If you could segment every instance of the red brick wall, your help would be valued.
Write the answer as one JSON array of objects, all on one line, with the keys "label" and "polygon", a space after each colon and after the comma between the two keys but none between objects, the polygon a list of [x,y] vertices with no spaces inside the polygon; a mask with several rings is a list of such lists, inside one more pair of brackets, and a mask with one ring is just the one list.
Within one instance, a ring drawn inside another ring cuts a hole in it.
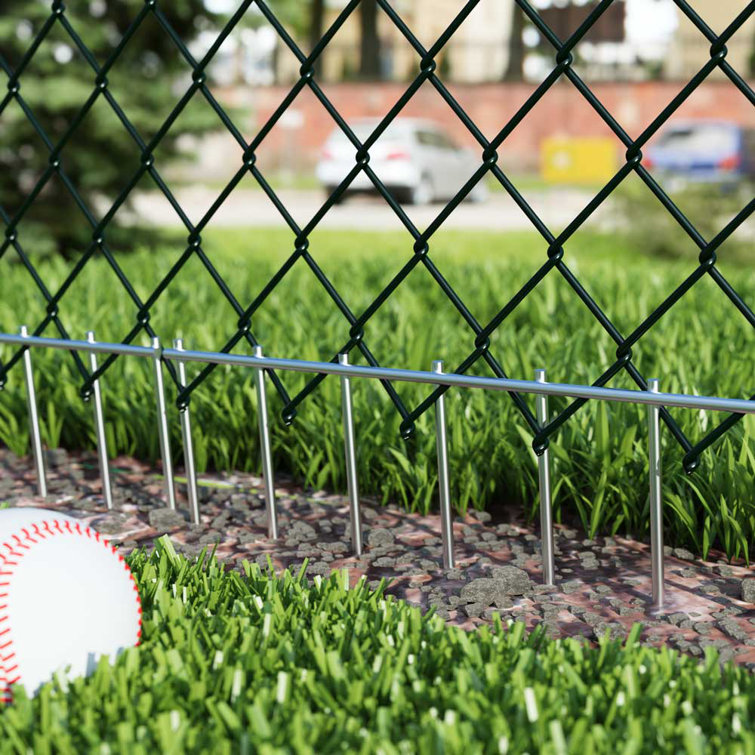
[{"label": "red brick wall", "polygon": [[[499,151],[502,163],[510,167],[523,168],[537,166],[540,143],[548,136],[609,136],[611,131],[569,81],[562,80],[548,92],[510,136]],[[593,83],[591,89],[630,135],[636,138],[683,87],[680,82],[641,82],[637,83]],[[291,106],[303,115],[302,127],[289,134],[278,124],[268,136],[259,151],[260,159],[268,164],[279,163],[283,155],[294,143],[296,151],[294,162],[311,165],[316,159],[321,146],[334,126],[332,118],[306,87]],[[451,92],[488,138],[492,138],[533,92],[535,88],[532,84],[483,84],[449,86]],[[755,126],[755,111],[741,93],[728,81],[705,82],[677,111],[673,118],[721,118]],[[389,110],[407,86],[393,83],[379,84],[342,83],[323,85],[325,93],[347,121],[360,117],[381,117]],[[426,82],[401,113],[405,115],[426,117],[443,123],[460,142],[474,147],[474,140],[432,86]],[[250,98],[254,103],[254,134],[280,103],[288,91],[286,87],[271,87],[249,92],[226,92],[226,99]]]}]

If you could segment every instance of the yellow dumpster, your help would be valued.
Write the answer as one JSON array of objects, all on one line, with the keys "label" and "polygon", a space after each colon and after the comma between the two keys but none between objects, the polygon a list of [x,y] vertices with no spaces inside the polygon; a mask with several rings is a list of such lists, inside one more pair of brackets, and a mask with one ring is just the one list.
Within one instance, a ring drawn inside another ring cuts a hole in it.
[{"label": "yellow dumpster", "polygon": [[592,138],[576,138],[552,137],[544,140],[541,147],[541,173],[544,180],[551,183],[572,184],[582,184],[605,183],[615,174],[619,167],[616,141],[609,138],[596,137]]}]

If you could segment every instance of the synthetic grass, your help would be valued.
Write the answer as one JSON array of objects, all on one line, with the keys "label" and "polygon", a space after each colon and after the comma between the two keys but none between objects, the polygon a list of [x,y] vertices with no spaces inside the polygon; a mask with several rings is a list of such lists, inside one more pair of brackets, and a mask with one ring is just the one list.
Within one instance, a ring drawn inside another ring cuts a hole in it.
[{"label": "synthetic grass", "polygon": [[638,645],[638,624],[624,643],[603,638],[596,650],[574,639],[554,642],[538,631],[528,635],[522,623],[500,624],[468,634],[378,591],[370,593],[363,581],[351,590],[344,572],[310,583],[300,574],[264,575],[256,565],[243,564],[241,572],[228,572],[212,557],[190,562],[176,555],[166,537],[150,557],[139,551],[129,559],[140,587],[144,609],[143,645],[122,654],[112,668],[103,660],[91,678],[49,684],[31,701],[18,691],[15,703],[0,713],[0,754],[187,752],[233,753],[557,753],[755,753],[755,676],[729,663],[722,669],[711,647],[703,663],[666,649],[658,650]]},{"label": "synthetic grass", "polygon": [[[577,519],[591,533],[648,535],[646,411],[639,407],[590,403],[573,416],[554,439],[554,516]],[[710,279],[704,278],[632,350],[642,374],[661,378],[661,390],[741,397],[751,394],[755,346],[751,327]],[[681,469],[681,448],[664,432],[665,533],[667,542],[706,554],[714,543],[732,557],[746,556],[755,536],[755,419],[749,416],[705,454],[699,472],[688,478]],[[447,399],[453,505],[460,511],[495,505],[522,506],[534,517],[537,512],[537,473],[528,430],[509,397],[499,394],[452,390]],[[549,380],[590,384],[614,361],[615,345],[555,271],[518,307],[491,340],[491,350],[513,378],[532,379],[535,368],[547,367]],[[417,439],[407,444],[399,439],[399,415],[378,383],[355,381],[354,392],[360,490],[423,512],[436,506],[435,442],[432,411],[418,423]],[[569,245],[566,262],[625,335],[631,332],[695,267],[694,249],[676,262],[648,256],[620,236],[581,232]],[[450,371],[474,348],[472,333],[421,265],[385,303],[366,328],[365,340],[382,365],[429,370],[432,359],[444,359]],[[532,233],[479,233],[443,231],[433,238],[431,257],[480,322],[486,323],[541,265],[547,253],[541,240]],[[301,259],[254,315],[251,327],[268,355],[329,360],[348,339],[348,323]],[[222,367],[192,397],[194,441],[198,468],[257,470],[259,465],[253,374]],[[275,466],[316,487],[345,489],[338,380],[330,377],[304,402],[291,428],[272,418]],[[358,314],[411,256],[405,233],[314,232],[309,252]],[[151,323],[166,344],[181,335],[187,348],[219,350],[235,330],[238,318],[199,261],[193,257],[151,310]],[[120,359],[102,381],[110,452],[155,459],[159,455],[150,364]],[[203,248],[242,305],[250,303],[292,251],[291,234],[284,230],[246,230],[203,233]],[[134,324],[136,311],[104,259],[94,257],[60,303],[60,315],[71,336],[80,337],[92,327],[100,340],[121,340]],[[73,449],[95,447],[90,407],[78,398],[79,379],[69,354],[34,353],[45,442]],[[32,326],[44,318],[44,303],[25,268],[5,265],[0,304],[0,329],[15,332],[22,320]],[[116,258],[144,301],[178,257],[184,242],[178,239],[161,247]],[[19,454],[28,450],[25,396],[20,369],[16,368],[0,401],[0,441]],[[755,302],[755,271],[728,260],[726,243],[719,252],[721,269],[747,302]],[[694,442],[722,419],[715,414],[677,410],[673,414]],[[73,263],[55,259],[40,263],[40,275],[53,292],[63,282]],[[405,384],[395,386],[410,408],[427,395],[427,388]],[[174,455],[180,455],[180,425],[172,408],[170,418]],[[309,376],[290,374],[281,376],[293,396]],[[610,385],[636,388],[623,373]],[[276,416],[282,407],[271,387]],[[471,371],[489,375],[481,362]],[[200,366],[188,365],[190,380]],[[554,412],[566,404],[552,399]]]}]

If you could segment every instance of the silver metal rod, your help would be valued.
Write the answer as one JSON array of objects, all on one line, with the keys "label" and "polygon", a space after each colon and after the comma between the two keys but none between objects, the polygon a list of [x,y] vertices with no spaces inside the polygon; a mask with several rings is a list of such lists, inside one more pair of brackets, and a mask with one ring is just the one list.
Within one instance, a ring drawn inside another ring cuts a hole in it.
[{"label": "silver metal rod", "polygon": [[[755,400],[725,398],[679,394],[652,394],[646,391],[619,389],[556,383],[541,385],[531,381],[449,374],[438,376],[431,372],[354,365],[344,366],[328,362],[321,362],[281,359],[265,357],[266,369],[308,373],[316,373],[429,384],[517,393],[603,400],[621,403],[652,405],[748,414],[755,414]],[[229,354],[185,351],[185,361],[255,367],[261,364],[253,357]],[[165,350],[162,356],[169,360],[178,358],[178,353]]]},{"label": "silver metal rod", "polygon": [[[451,511],[448,456],[445,405],[443,393],[436,401],[436,439],[438,463],[438,476],[443,556],[443,565],[445,569],[451,569],[455,567],[454,552],[453,524]],[[432,363],[432,373],[437,374],[443,374],[443,361],[438,360]]]},{"label": "silver metal rod", "polygon": [[[544,453],[538,458],[540,504],[541,538],[541,550],[543,570],[543,580],[545,585],[554,585],[555,574],[552,512],[552,496],[550,462],[550,452],[547,448]],[[537,395],[536,400],[537,419],[542,428],[549,422],[548,398],[546,395]],[[546,371],[538,368],[535,372],[535,382],[542,384],[546,383]]]},{"label": "silver metal rod", "polygon": [[[663,609],[664,601],[664,562],[663,539],[662,494],[661,444],[660,425],[660,408],[651,405],[648,409],[649,439],[649,473],[650,491],[649,495],[650,509],[651,547],[652,599],[652,609],[658,611]],[[659,387],[659,380],[655,378],[648,380],[648,390],[653,393],[658,393]]]},{"label": "silver metal rod", "polygon": [[4,333],[0,333],[0,343],[11,345],[26,346],[26,345],[38,348],[48,348],[69,351],[79,351],[87,353],[92,352],[97,353],[129,355],[143,357],[152,357],[152,351],[151,347],[144,347],[104,342],[90,344],[85,340],[63,339],[29,336],[28,341],[21,336]]},{"label": "silver metal rod", "polygon": [[153,362],[159,436],[168,503],[170,509],[175,510],[176,506],[172,463],[167,416],[161,357],[162,351],[159,340],[156,336],[152,342]]},{"label": "silver metal rod", "polygon": [[[270,438],[269,431],[268,412],[264,369],[260,368],[256,370],[256,383],[258,407],[260,440],[261,448],[262,468],[268,523],[268,531],[269,539],[278,539],[278,528]],[[264,359],[261,346],[257,345],[254,349],[254,355],[257,360]]]},{"label": "silver metal rod", "polygon": [[[114,508],[108,460],[108,454],[104,422],[104,417],[99,379],[93,381],[92,386],[94,405],[93,409],[97,442],[97,447],[103,494],[108,511]],[[89,355],[90,367],[93,374],[98,370],[97,354],[91,351]],[[87,342],[91,344],[95,342],[95,335],[93,331],[87,331],[86,336]]]},{"label": "silver metal rod", "polygon": [[[184,460],[187,482],[187,494],[189,502],[191,520],[195,525],[200,523],[196,473],[191,428],[190,411],[188,405],[180,413],[180,418],[183,442]],[[185,363],[178,360],[177,365],[179,380],[182,389],[187,385]],[[174,339],[174,348],[178,351],[183,351],[183,344],[182,339]]]},{"label": "silver metal rod", "polygon": [[[352,365],[344,366],[330,362],[278,359],[265,357],[264,368],[272,370],[339,375],[396,381],[521,393],[528,394],[604,400],[613,402],[748,414],[755,414],[755,400],[664,393],[654,394],[647,391],[629,390],[557,383],[538,384],[530,381],[448,374],[437,376],[430,372]],[[138,356],[151,358],[153,354],[150,348],[108,343],[88,344],[84,341],[30,337],[26,340],[16,335],[0,333],[0,343],[11,345],[39,347],[76,351]],[[218,352],[178,351],[164,348],[162,355],[164,360],[243,366],[258,369],[262,366],[260,360],[252,356],[227,354]]]},{"label": "silver metal rod", "polygon": [[[362,556],[362,533],[361,514],[359,504],[355,437],[353,415],[353,408],[350,378],[345,376],[341,376],[342,408],[347,480],[350,514],[351,536],[352,548],[356,556]],[[339,354],[339,364],[348,366],[348,354]]]},{"label": "silver metal rod", "polygon": [[[47,497],[47,486],[43,452],[33,372],[30,350],[26,349],[23,354],[23,359],[27,398],[29,417],[30,437],[36,472],[39,497]],[[20,331],[21,338],[28,338],[27,326],[21,326]]]}]

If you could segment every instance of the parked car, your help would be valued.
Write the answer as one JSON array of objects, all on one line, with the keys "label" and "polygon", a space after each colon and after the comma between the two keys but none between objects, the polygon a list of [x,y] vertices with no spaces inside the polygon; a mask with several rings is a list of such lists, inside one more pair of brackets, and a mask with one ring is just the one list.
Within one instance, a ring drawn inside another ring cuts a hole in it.
[{"label": "parked car", "polygon": [[675,123],[669,126],[659,134],[657,141],[646,149],[643,164],[661,176],[666,175],[672,186],[695,182],[705,182],[718,184],[724,188],[734,188],[745,180],[755,180],[755,128],[746,128],[734,123],[720,120],[698,120]]},{"label": "parked car", "polygon": [[[481,156],[471,150],[460,148],[439,125],[431,121],[409,118],[397,118],[380,136],[370,150],[370,166],[395,198],[399,201],[418,205],[452,199],[481,164]],[[326,141],[316,168],[316,176],[328,194],[332,193],[356,163],[356,148],[340,129],[336,129]],[[350,125],[356,136],[362,143],[374,130],[380,121],[372,119],[361,119]],[[347,193],[375,193],[377,189],[362,170],[351,184]],[[488,196],[484,178],[467,196],[472,201],[482,201]]]}]

